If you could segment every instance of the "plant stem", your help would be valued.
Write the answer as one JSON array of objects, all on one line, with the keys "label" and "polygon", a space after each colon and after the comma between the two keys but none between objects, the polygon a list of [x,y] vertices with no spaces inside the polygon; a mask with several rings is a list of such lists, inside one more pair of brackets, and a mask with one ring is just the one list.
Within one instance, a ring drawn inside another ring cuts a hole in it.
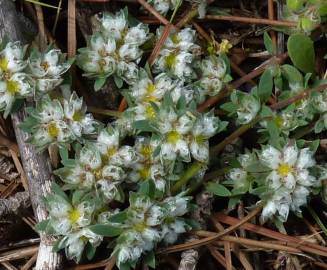
[{"label": "plant stem", "polygon": [[121,117],[122,113],[118,111],[102,109],[97,108],[93,107],[88,107],[88,111],[92,113],[108,116],[109,116],[117,118]]},{"label": "plant stem", "polygon": [[175,184],[172,188],[171,191],[172,194],[175,194],[179,192],[183,186],[187,184],[191,178],[199,172],[201,168],[202,168],[205,166],[204,164],[199,162],[196,162],[192,164],[185,172]]},{"label": "plant stem", "polygon": [[327,229],[317,214],[313,209],[314,208],[310,208],[312,207],[308,205],[307,208],[311,215],[319,226],[324,233],[326,237],[327,235]]},{"label": "plant stem", "polygon": [[255,124],[261,120],[263,120],[259,117],[255,117],[250,123],[243,125],[236,130],[230,135],[226,138],[220,143],[212,148],[210,151],[210,155],[216,155],[220,153],[226,146],[227,145],[231,143],[236,139],[242,135],[248,130],[254,126]]}]

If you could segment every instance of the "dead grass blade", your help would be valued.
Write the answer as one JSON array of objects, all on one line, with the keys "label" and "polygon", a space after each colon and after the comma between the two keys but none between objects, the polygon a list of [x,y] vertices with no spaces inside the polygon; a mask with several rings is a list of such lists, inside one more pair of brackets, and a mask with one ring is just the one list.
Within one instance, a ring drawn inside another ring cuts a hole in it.
[{"label": "dead grass blade", "polygon": [[[281,241],[286,242],[290,245],[300,249],[303,251],[327,257],[327,248],[298,238],[280,233],[251,223],[243,223],[240,227],[246,230],[274,239]],[[239,219],[224,215],[224,214],[219,213],[214,215],[214,216],[218,221],[226,224],[231,225],[239,223]]]},{"label": "dead grass blade", "polygon": [[203,239],[197,240],[182,244],[176,245],[166,248],[162,249],[157,252],[159,254],[164,254],[176,252],[192,248],[194,248],[209,244],[219,239],[223,236],[226,235],[235,230],[258,214],[261,210],[262,208],[263,207],[259,206],[256,208],[241,220],[237,223],[231,226],[223,231],[219,233],[214,233],[214,235],[209,236]]},{"label": "dead grass blade", "polygon": [[67,53],[68,57],[74,57],[76,54],[76,0],[69,0],[68,3],[68,29],[67,34],[68,32],[67,40],[68,44],[67,45]]}]

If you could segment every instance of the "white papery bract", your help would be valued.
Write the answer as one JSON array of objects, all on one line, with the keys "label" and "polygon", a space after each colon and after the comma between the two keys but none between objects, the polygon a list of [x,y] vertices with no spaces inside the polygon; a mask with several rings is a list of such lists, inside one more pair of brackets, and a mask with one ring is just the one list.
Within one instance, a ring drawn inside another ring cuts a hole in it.
[{"label": "white papery bract", "polygon": [[131,96],[135,101],[136,103],[149,102],[156,102],[161,101],[164,95],[168,92],[172,91],[176,84],[167,74],[163,73],[157,75],[152,81],[148,76],[145,71],[140,72],[140,77],[138,81],[130,87],[129,92]]},{"label": "white papery bract", "polygon": [[234,91],[231,96],[231,100],[236,106],[237,120],[239,124],[247,124],[251,122],[256,117],[259,112],[261,108],[261,105],[259,100],[253,95],[249,94],[239,91]]},{"label": "white papery bract", "polygon": [[289,143],[281,151],[271,146],[265,147],[259,155],[259,159],[261,163],[269,168],[270,172],[266,179],[266,183],[272,195],[268,198],[263,210],[262,219],[265,220],[272,217],[275,213],[279,213],[279,217],[282,221],[286,221],[290,209],[297,213],[301,213],[300,207],[306,203],[309,194],[312,188],[319,185],[319,181],[311,174],[309,169],[315,165],[315,161],[313,158],[313,154],[308,148],[298,149],[296,145]]},{"label": "white papery bract", "polygon": [[[196,32],[190,28],[184,28],[178,32],[170,35],[165,42],[155,62],[154,67],[154,72],[159,73],[165,72],[170,74],[175,77],[182,79],[190,79],[194,76],[194,72],[192,66],[195,56],[199,54],[200,50],[199,46],[195,44]],[[157,38],[159,39],[162,33],[163,28],[159,28],[157,32]]]},{"label": "white papery bract", "polygon": [[134,163],[131,171],[129,174],[128,179],[133,182],[138,182],[142,183],[143,181],[151,179],[154,183],[157,190],[164,191],[166,186],[166,180],[165,178],[166,174],[164,166],[161,163],[158,155],[154,156],[155,150],[159,147],[160,141],[144,137],[137,137],[135,143],[134,147],[138,157],[138,162]]},{"label": "white papery bract", "polygon": [[36,51],[32,52],[28,61],[28,68],[31,75],[34,79],[36,83],[36,88],[37,94],[44,94],[52,90],[60,84],[63,80],[62,75],[69,69],[71,65],[71,61],[66,61],[66,55],[61,53],[61,51],[57,49],[50,49],[43,53]]},{"label": "white papery bract", "polygon": [[[138,68],[137,64],[140,60],[143,52],[140,48],[150,37],[148,26],[141,23],[133,27],[129,27],[125,10],[121,10],[115,14],[108,13],[106,12],[96,16],[99,25],[98,30],[91,37],[86,48],[79,49],[80,54],[78,56],[77,61],[80,67],[85,71],[84,75],[91,78],[104,79],[111,75],[115,75],[129,84],[136,82],[138,75]],[[98,90],[102,88],[95,85],[95,89]]]},{"label": "white papery bract", "polygon": [[15,101],[18,99],[22,99],[28,97],[33,97],[34,93],[34,84],[30,76],[23,72],[27,64],[24,58],[27,47],[20,44],[20,42],[8,42],[5,47],[0,53],[0,111],[4,111],[4,117],[7,117],[11,111]]},{"label": "white papery bract", "polygon": [[221,90],[226,82],[229,80],[226,78],[227,68],[225,61],[220,57],[213,55],[207,57],[201,61],[199,67],[201,72],[201,76],[199,82],[201,89],[201,95],[203,96],[207,95],[212,96],[217,95]]},{"label": "white papery bract", "polygon": [[74,204],[66,200],[68,199],[56,194],[52,194],[47,196],[46,200],[49,213],[49,224],[54,231],[56,235],[64,235],[69,233],[74,230],[88,226],[91,222],[93,217],[94,212],[96,208],[92,201],[82,201]]}]

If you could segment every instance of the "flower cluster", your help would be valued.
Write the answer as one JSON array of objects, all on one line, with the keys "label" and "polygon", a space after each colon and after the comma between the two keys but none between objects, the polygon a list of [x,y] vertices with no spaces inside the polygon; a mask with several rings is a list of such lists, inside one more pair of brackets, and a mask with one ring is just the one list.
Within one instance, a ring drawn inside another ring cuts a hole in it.
[{"label": "flower cluster", "polygon": [[202,96],[201,100],[203,100],[205,96],[212,96],[216,95],[221,91],[225,84],[231,80],[230,76],[227,73],[227,67],[226,63],[223,58],[215,55],[210,55],[204,59],[200,62],[199,67],[201,74],[200,80],[198,81],[199,87],[200,85],[201,90],[200,92]]},{"label": "flower cluster", "polygon": [[177,239],[178,235],[185,232],[190,227],[181,216],[185,215],[188,211],[190,197],[185,197],[181,195],[174,197],[169,197],[158,203],[153,201],[147,196],[134,193],[135,194],[130,194],[130,207],[126,210],[127,218],[124,223],[124,232],[118,237],[116,246],[113,253],[117,258],[117,263],[119,267],[121,267],[126,264],[134,266],[142,254],[153,250],[157,243],[163,241],[167,244],[174,243]]},{"label": "flower cluster", "polygon": [[24,130],[31,133],[30,142],[35,145],[38,149],[42,150],[52,144],[64,147],[74,141],[83,141],[84,138],[95,134],[98,124],[93,118],[92,114],[86,114],[86,108],[81,97],[80,99],[74,91],[68,100],[52,99],[48,96],[43,97],[41,101],[37,104],[36,108],[30,108],[29,115],[21,125]]},{"label": "flower cluster", "polygon": [[133,165],[137,160],[136,153],[132,147],[125,145],[120,147],[120,140],[119,133],[111,127],[108,127],[100,131],[96,142],[87,144],[81,149],[72,162],[68,162],[64,167],[57,170],[55,172],[66,185],[67,189],[82,190],[89,192],[95,192],[98,197],[101,197],[104,202],[109,202],[114,199],[119,201],[123,200],[120,184],[125,180],[127,175],[125,170]]},{"label": "flower cluster", "polygon": [[263,202],[262,221],[264,222],[269,219],[274,218],[283,222],[286,221],[290,210],[300,215],[301,211],[301,207],[307,203],[307,199],[310,193],[316,188],[320,186],[320,181],[313,172],[316,163],[313,157],[313,153],[308,147],[299,149],[297,145],[290,141],[282,149],[278,149],[270,145],[264,146],[261,151],[249,152],[238,157],[240,167],[231,169],[227,175],[228,181],[225,183],[233,186],[232,194],[243,194],[249,192],[259,196]]},{"label": "flower cluster", "polygon": [[62,76],[70,67],[73,61],[66,61],[66,55],[61,53],[61,51],[57,49],[49,49],[45,52],[41,53],[35,50],[30,54],[29,61],[28,69],[29,73],[35,80],[35,84],[36,90],[38,94],[42,94],[47,93],[62,83],[63,79]]},{"label": "flower cluster", "polygon": [[[194,70],[192,66],[197,55],[201,54],[201,48],[195,44],[196,32],[190,28],[184,28],[178,32],[172,33],[169,36],[166,40],[154,64],[154,72],[157,73],[165,72],[177,78],[183,78],[189,80],[195,77]],[[157,31],[157,40],[162,36],[163,28],[159,28]]]},{"label": "flower cluster", "polygon": [[122,10],[114,14],[106,13],[96,16],[98,22],[98,26],[88,42],[88,47],[79,49],[79,54],[77,58],[77,63],[81,69],[85,71],[84,75],[90,78],[95,78],[95,90],[99,90],[104,84],[107,77],[114,75],[117,86],[121,86],[123,81],[129,84],[136,81],[138,77],[138,64],[141,58],[143,52],[140,47],[150,38],[148,27],[141,23],[133,27],[129,27],[127,11]]},{"label": "flower cluster", "polygon": [[0,110],[4,112],[4,116],[7,117],[11,110],[15,101],[15,100],[33,96],[34,92],[34,87],[33,82],[28,74],[25,73],[24,70],[27,65],[27,61],[24,58],[27,47],[22,45],[18,42],[8,42],[5,47],[0,53],[0,73],[1,77],[0,82]]},{"label": "flower cluster", "polygon": [[0,111],[4,111],[4,117],[8,116],[17,100],[27,98],[32,98],[35,96],[39,96],[52,90],[60,84],[63,80],[61,76],[68,70],[71,65],[71,61],[65,61],[65,55],[61,54],[60,50],[49,50],[43,54],[36,51],[33,51],[28,59],[25,58],[27,46],[23,46],[18,42],[9,42],[6,44],[2,44],[3,49],[0,53]]}]

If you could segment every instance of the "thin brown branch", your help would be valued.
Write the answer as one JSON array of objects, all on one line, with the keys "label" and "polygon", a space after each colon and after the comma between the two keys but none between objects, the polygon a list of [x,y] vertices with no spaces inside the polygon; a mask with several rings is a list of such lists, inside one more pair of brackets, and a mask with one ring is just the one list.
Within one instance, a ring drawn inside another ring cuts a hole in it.
[{"label": "thin brown branch", "polygon": [[163,24],[165,25],[169,24],[169,21],[158,12],[148,3],[144,0],[137,0],[141,5],[155,17]]},{"label": "thin brown branch", "polygon": [[193,241],[188,243],[176,245],[166,248],[164,248],[158,251],[158,254],[163,254],[172,253],[184,250],[186,249],[198,247],[209,244],[217,240],[223,236],[228,234],[232,232],[251,219],[259,213],[261,212],[262,206],[259,206],[256,208],[250,213],[236,224],[233,225],[221,232],[203,239]]},{"label": "thin brown branch", "polygon": [[261,24],[265,25],[278,26],[294,27],[298,26],[296,22],[289,21],[275,20],[258,18],[244,17],[236,16],[232,16],[212,15],[208,15],[204,17],[207,20],[213,20],[230,21],[246,23],[253,24]]}]

